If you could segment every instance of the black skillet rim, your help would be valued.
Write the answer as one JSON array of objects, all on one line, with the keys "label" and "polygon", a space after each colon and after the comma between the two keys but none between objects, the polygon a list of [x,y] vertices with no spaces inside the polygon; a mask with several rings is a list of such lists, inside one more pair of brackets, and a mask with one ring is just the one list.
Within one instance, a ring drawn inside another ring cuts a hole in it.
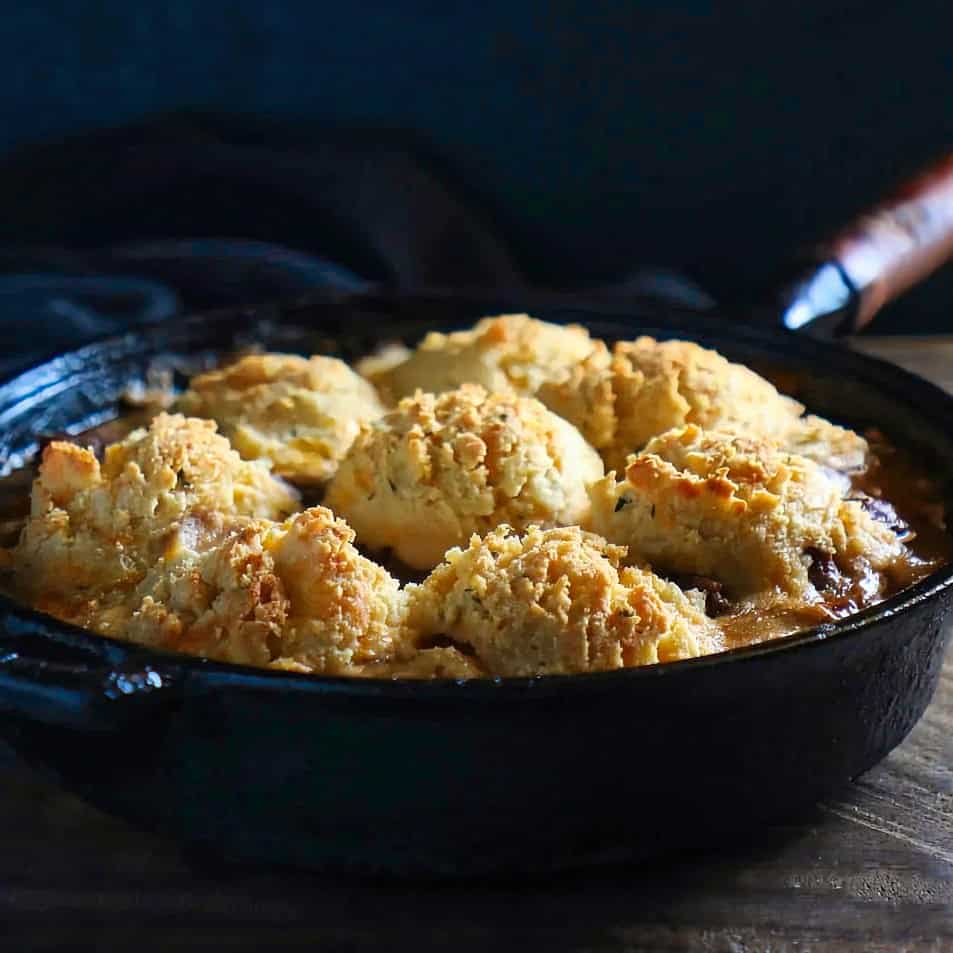
[{"label": "black skillet rim", "polygon": [[[568,692],[610,690],[629,681],[704,672],[722,665],[752,663],[780,654],[809,649],[861,635],[879,623],[891,619],[953,589],[953,562],[886,600],[840,620],[824,623],[783,637],[696,658],[604,672],[462,679],[386,679],[308,674],[257,668],[145,647],[108,638],[26,606],[0,592],[0,632],[10,622],[44,638],[60,636],[62,646],[88,652],[87,658],[76,662],[76,670],[102,671],[114,666],[181,670],[211,685],[229,685],[255,690],[291,690],[328,695],[403,700],[461,701],[494,698],[544,698]],[[943,406],[953,415],[953,395],[898,365],[830,343],[810,342],[867,371],[886,373],[903,386],[905,404],[929,408],[927,416],[940,418]],[[764,329],[691,312],[690,319],[702,337],[727,333],[738,339],[764,345],[784,358],[777,345],[785,339],[804,347],[806,338],[782,328]],[[72,351],[52,355],[0,382],[0,389],[62,358],[80,358],[83,352],[126,340],[133,344],[145,337],[162,331],[162,325],[150,325],[122,335],[107,335]],[[562,320],[589,320],[617,323],[633,315],[622,308],[605,309],[548,301],[540,309],[565,315]],[[640,333],[663,333],[674,309],[665,308],[662,317],[651,319]],[[235,316],[235,309],[190,316],[194,320],[212,321]],[[311,300],[291,303],[289,310],[314,304]]]}]

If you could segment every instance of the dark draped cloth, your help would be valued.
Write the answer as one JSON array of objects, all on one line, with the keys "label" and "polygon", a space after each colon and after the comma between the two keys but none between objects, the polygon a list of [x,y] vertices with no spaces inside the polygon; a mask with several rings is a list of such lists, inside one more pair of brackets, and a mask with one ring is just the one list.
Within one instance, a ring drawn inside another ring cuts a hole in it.
[{"label": "dark draped cloth", "polygon": [[[5,211],[0,227],[0,322],[5,344],[0,370],[8,372],[55,351],[147,322],[172,319],[183,312],[294,297],[317,291],[460,289],[517,295],[533,290],[483,203],[418,143],[404,134],[312,129],[305,136],[293,124],[184,115],[19,150],[0,166],[0,200]],[[592,294],[650,296],[702,308],[712,303],[702,291],[680,275],[635,267],[612,285],[586,291]]]}]

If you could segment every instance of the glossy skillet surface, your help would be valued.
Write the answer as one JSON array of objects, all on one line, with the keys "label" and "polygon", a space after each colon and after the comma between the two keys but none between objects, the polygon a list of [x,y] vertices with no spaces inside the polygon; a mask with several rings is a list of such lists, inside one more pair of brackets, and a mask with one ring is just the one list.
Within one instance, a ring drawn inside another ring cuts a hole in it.
[{"label": "glossy skillet surface", "polygon": [[[937,682],[953,595],[953,568],[948,566],[895,597],[838,623],[718,656],[605,674],[469,681],[395,682],[308,676],[254,670],[112,642],[0,598],[0,706],[6,735],[24,757],[51,770],[62,783],[105,810],[222,855],[357,872],[440,875],[537,871],[632,859],[685,845],[721,843],[740,827],[795,814],[872,766],[904,738],[929,703]],[[67,430],[75,433],[118,414],[122,392],[164,366],[183,378],[227,353],[255,343],[276,350],[336,353],[351,359],[383,339],[416,340],[429,328],[455,328],[514,303],[362,296],[203,316],[89,346],[50,361],[0,387],[0,457],[13,467],[35,452],[38,434]],[[532,309],[540,319],[584,322],[596,335],[613,338],[643,334],[690,338],[765,372],[782,370],[798,382],[798,397],[812,410],[857,427],[876,424],[899,446],[913,450],[953,498],[953,397],[891,365],[782,331],[762,331],[719,320],[657,312],[618,314]]]}]

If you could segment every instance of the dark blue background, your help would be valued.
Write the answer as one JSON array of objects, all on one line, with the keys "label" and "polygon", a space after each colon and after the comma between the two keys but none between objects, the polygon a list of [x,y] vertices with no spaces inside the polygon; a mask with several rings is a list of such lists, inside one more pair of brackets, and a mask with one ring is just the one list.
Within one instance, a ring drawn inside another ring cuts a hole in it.
[{"label": "dark blue background", "polygon": [[[842,220],[899,174],[953,144],[953,3],[943,0],[910,3],[784,0],[726,3],[472,3],[271,3],[122,2],[74,3],[37,0],[5,9],[0,45],[0,148],[138,118],[157,111],[185,107],[409,129],[430,141],[481,197],[527,271],[542,278],[607,278],[642,262],[684,267],[725,300],[743,296],[791,249]],[[945,326],[953,279],[945,275],[886,318],[886,327],[906,329]]]}]

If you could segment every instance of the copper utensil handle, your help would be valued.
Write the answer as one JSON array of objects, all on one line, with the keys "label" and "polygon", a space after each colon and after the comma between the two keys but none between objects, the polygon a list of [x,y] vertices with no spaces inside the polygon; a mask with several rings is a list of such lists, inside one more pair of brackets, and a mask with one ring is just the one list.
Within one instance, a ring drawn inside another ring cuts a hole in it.
[{"label": "copper utensil handle", "polygon": [[894,190],[871,210],[861,215],[831,238],[809,249],[786,272],[795,278],[780,281],[780,292],[768,303],[769,313],[791,330],[802,330],[819,337],[850,334],[866,326],[882,307],[953,258],[953,153],[949,153]]},{"label": "copper utensil handle", "polygon": [[881,308],[953,258],[953,154],[949,154],[902,185],[871,211],[858,218],[831,240],[819,246],[820,258],[838,263],[857,295],[852,330],[858,330],[867,325]]}]

